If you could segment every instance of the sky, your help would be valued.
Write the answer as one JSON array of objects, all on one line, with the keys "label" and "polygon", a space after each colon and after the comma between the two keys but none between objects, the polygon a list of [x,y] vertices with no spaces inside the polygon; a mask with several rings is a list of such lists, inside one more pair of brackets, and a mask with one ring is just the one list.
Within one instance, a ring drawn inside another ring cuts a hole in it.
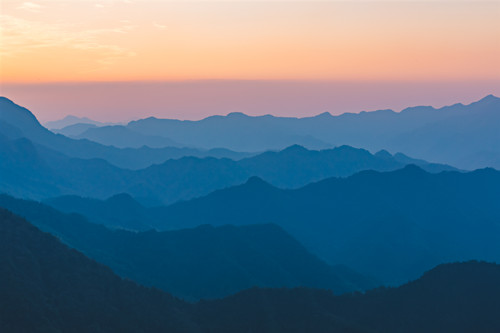
[{"label": "sky", "polygon": [[103,120],[129,120],[151,115],[189,119],[237,111],[255,114],[306,116],[328,111],[334,114],[384,108],[398,109],[419,104],[440,106],[457,102],[470,102],[491,93],[500,94],[500,1],[251,1],[180,1],[140,0],[62,1],[42,0],[22,1],[2,0],[0,11],[0,94],[28,107],[42,120],[56,119],[67,114],[83,115]]}]

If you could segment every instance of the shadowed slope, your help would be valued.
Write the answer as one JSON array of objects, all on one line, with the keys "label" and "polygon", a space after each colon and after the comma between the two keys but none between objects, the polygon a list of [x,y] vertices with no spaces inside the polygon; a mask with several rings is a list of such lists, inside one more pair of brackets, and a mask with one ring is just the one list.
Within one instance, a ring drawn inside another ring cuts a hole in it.
[{"label": "shadowed slope", "polygon": [[500,219],[500,172],[490,169],[486,169],[468,173],[450,172],[430,174],[415,166],[408,166],[404,169],[383,173],[365,171],[344,179],[332,178],[317,182],[296,190],[280,190],[258,179],[254,179],[243,185],[217,191],[205,197],[175,204],[163,209],[166,229],[192,226],[200,224],[253,223],[274,223],[280,225],[320,257],[332,263],[341,263],[374,276],[387,283],[401,283],[417,276],[420,272],[442,262],[471,259],[500,260],[500,227],[497,223]]},{"label": "shadowed slope", "polygon": [[332,289],[338,293],[356,290],[364,290],[378,285],[374,281],[343,267],[330,267],[306,250],[299,243],[280,228],[274,225],[258,225],[238,227],[230,226],[218,227],[202,226],[197,228],[167,232],[142,232],[112,231],[101,226],[89,223],[83,216],[63,214],[49,207],[30,201],[20,200],[5,196],[0,196],[0,207],[5,207],[27,218],[38,227],[55,235],[67,244],[83,252],[92,258],[111,267],[117,274],[134,280],[142,284],[159,288],[181,297],[191,299],[222,297],[253,286],[282,287],[303,286]]},{"label": "shadowed slope", "polygon": [[203,301],[193,305],[181,302],[162,292],[141,287],[131,282],[121,280],[107,268],[88,259],[82,254],[63,245],[54,237],[40,231],[24,220],[0,208],[0,330],[5,333],[42,332],[202,332],[210,333],[241,332],[283,333],[306,332],[370,333],[470,332],[494,333],[500,330],[500,286],[500,265],[472,262],[442,265],[426,273],[419,279],[398,288],[373,290],[365,294],[334,296],[328,291],[305,289],[250,289],[224,299],[213,301]]},{"label": "shadowed slope", "polygon": [[176,332],[201,332],[189,317],[188,308],[185,304],[164,293],[138,286],[131,282],[125,281],[114,275],[110,269],[91,260],[62,244],[53,236],[41,232],[24,220],[0,208],[0,331],[5,332],[156,332],[165,330]]},{"label": "shadowed slope", "polygon": [[[498,282],[500,278],[500,266],[495,264],[472,262],[441,265],[424,274],[421,278],[398,288],[372,290],[366,294],[344,295],[335,297],[324,291],[301,289],[251,289],[225,299],[196,305],[199,322],[211,333],[248,332],[285,332],[289,333],[314,332],[354,332],[419,333],[423,332],[436,333],[449,332],[464,333],[475,332],[494,333],[500,329],[500,290]],[[217,313],[225,313],[224,318],[218,317]]]}]

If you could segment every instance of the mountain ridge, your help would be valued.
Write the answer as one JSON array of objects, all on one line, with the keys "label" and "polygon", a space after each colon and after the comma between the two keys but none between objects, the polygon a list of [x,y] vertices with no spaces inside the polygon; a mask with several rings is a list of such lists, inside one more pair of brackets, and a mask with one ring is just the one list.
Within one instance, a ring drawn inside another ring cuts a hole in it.
[{"label": "mountain ridge", "polygon": [[155,287],[188,300],[222,297],[253,286],[282,287],[304,286],[331,289],[337,293],[369,289],[379,284],[375,280],[357,273],[350,269],[328,265],[307,251],[304,247],[281,228],[273,224],[240,226],[225,225],[216,227],[204,225],[195,228],[160,232],[153,231],[133,232],[122,230],[110,230],[100,225],[92,224],[81,215],[73,214],[65,214],[43,204],[0,195],[0,206],[8,209],[26,218],[37,227],[56,236],[64,243],[84,253],[91,258],[110,267],[117,274],[147,286]]},{"label": "mountain ridge", "polygon": [[[62,195],[77,195],[103,199],[118,193],[126,192],[150,206],[170,203],[205,195],[214,190],[242,183],[252,176],[258,176],[277,186],[285,188],[296,188],[311,182],[333,176],[347,176],[364,169],[393,170],[410,163],[416,163],[431,171],[453,170],[451,166],[434,164],[406,157],[401,160],[401,155],[379,157],[364,150],[345,146],[317,151],[309,150],[297,145],[291,146],[280,152],[267,152],[250,157],[246,155],[220,149],[203,152],[186,148],[171,148],[153,149],[145,147],[137,149],[118,149],[80,140],[73,140],[60,135],[56,135],[34,122],[35,127],[52,140],[57,137],[64,141],[65,149],[78,150],[82,142],[97,147],[94,153],[78,153],[88,158],[76,158],[44,145],[44,139],[33,141],[39,137],[31,138],[39,161],[48,167],[34,170],[2,179],[5,192],[15,190],[14,194],[40,199]],[[9,142],[15,138],[4,137],[7,131],[13,135],[17,133],[9,127],[0,139],[0,144],[11,150],[9,154],[5,149],[3,168],[7,174],[17,173],[14,165],[9,167],[10,159],[20,158],[23,152],[15,149]],[[111,160],[120,165],[129,163],[132,156],[135,163],[151,163],[150,157],[157,158],[160,152],[179,159],[171,158],[141,169],[120,168],[109,162]],[[32,174],[38,174],[38,194],[35,187],[24,193],[26,178],[31,179]],[[205,158],[181,156],[185,154],[203,154]],[[218,158],[210,158],[206,155],[212,155]]]},{"label": "mountain ridge", "polygon": [[[27,138],[36,144],[63,154],[69,157],[85,159],[100,158],[116,166],[127,169],[139,169],[144,168],[156,163],[161,163],[173,157],[178,157],[194,155],[197,156],[211,156],[211,150],[202,150],[191,148],[185,148],[171,147],[157,148],[141,147],[136,149],[128,148],[119,148],[102,145],[87,139],[75,139],[69,138],[63,135],[54,133],[42,126],[33,114],[27,109],[14,103],[14,102],[4,97],[0,101],[0,123],[6,122],[11,127],[17,128],[22,132],[22,136]],[[214,155],[217,156],[231,157],[236,159],[248,156],[250,154],[234,152],[226,149],[216,149]]]},{"label": "mountain ridge", "polygon": [[[215,116],[196,121],[150,118],[130,122],[122,127],[144,136],[163,137],[188,147],[197,147],[201,149],[224,148],[237,151],[258,152],[270,150],[280,150],[294,144],[299,144],[310,149],[325,149],[333,146],[348,145],[375,151],[385,149],[393,153],[400,152],[417,158],[451,165],[468,170],[485,167],[500,168],[500,146],[496,143],[500,142],[498,123],[500,123],[500,98],[489,95],[479,100],[468,104],[457,103],[453,105],[436,108],[429,106],[410,107],[398,112],[384,110],[355,113],[345,113],[337,116],[307,117],[302,118],[265,116]],[[103,157],[118,164],[117,155],[130,155],[130,152],[112,150],[83,141],[78,143],[78,149],[69,149],[70,142],[62,138],[50,137],[37,128],[38,136],[45,141],[45,145],[75,157]],[[152,142],[146,139],[141,143],[130,139],[126,145],[127,135],[114,137],[113,141],[125,146],[132,144],[138,147]],[[167,153],[160,151],[149,151],[149,155],[155,155],[153,164],[158,162],[158,155]],[[12,102],[5,104],[5,98],[1,100],[5,107],[12,107]],[[25,133],[31,139],[39,143],[33,134]],[[162,143],[156,139],[156,145],[161,146],[167,144],[168,140]],[[133,163],[130,156],[127,161],[128,167]],[[95,128],[94,131],[106,131],[106,128]],[[149,156],[147,162],[151,164],[153,157]],[[107,140],[104,133],[99,140]]]},{"label": "mountain ridge", "polygon": [[[167,135],[172,139],[190,145],[204,147],[223,146],[235,150],[257,151],[278,150],[299,142],[293,138],[304,138],[309,135],[315,139],[333,146],[348,145],[375,151],[383,149],[393,152],[400,152],[418,158],[452,165],[465,169],[471,169],[490,166],[500,168],[496,158],[478,154],[474,160],[469,157],[482,151],[491,146],[493,142],[500,141],[498,123],[500,123],[500,98],[490,95],[475,102],[466,104],[457,103],[453,105],[436,108],[429,106],[419,106],[406,108],[399,112],[388,110],[354,113],[346,113],[335,116],[316,116],[303,118],[264,116],[229,117],[225,116],[208,117],[198,121],[178,121],[167,119],[149,119],[130,122],[126,126],[138,132]],[[500,147],[493,145],[493,151],[500,155]],[[468,129],[460,124],[477,124]],[[483,126],[487,131],[480,131]],[[308,147],[315,149],[323,147]]]},{"label": "mountain ridge", "polygon": [[452,261],[470,259],[499,260],[491,249],[496,248],[500,210],[496,203],[500,198],[500,172],[490,168],[464,173],[448,171],[432,175],[416,166],[408,166],[399,170],[388,172],[363,171],[346,178],[328,178],[297,189],[281,190],[271,186],[251,186],[244,184],[216,191],[207,196],[173,204],[162,209],[166,221],[164,227],[156,226],[160,230],[204,224],[218,225],[228,223],[277,223],[304,244],[307,248],[329,263],[344,264],[389,284],[398,284],[414,278],[415,274],[443,261]]},{"label": "mountain ridge", "polygon": [[364,293],[335,296],[330,292],[305,288],[289,289],[285,288],[273,289],[252,288],[223,299],[199,302],[194,304],[186,303],[158,290],[141,287],[132,282],[121,279],[108,268],[89,259],[79,252],[68,248],[53,236],[42,232],[25,220],[0,208],[0,312],[0,329],[6,333],[61,331],[84,332],[135,332],[216,333],[235,332],[296,333],[310,331],[319,333],[336,332],[342,333],[451,332],[464,333],[478,330],[484,333],[493,333],[499,330],[500,292],[498,281],[500,277],[500,265],[474,261],[439,265],[414,281],[397,288],[380,288]]}]

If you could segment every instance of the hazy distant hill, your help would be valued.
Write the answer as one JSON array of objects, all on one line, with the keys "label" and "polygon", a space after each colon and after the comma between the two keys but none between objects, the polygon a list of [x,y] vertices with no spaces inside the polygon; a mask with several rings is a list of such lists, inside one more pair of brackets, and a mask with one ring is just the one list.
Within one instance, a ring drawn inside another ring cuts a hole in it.
[{"label": "hazy distant hill", "polygon": [[420,279],[398,288],[374,290],[365,294],[334,296],[328,291],[305,289],[251,289],[221,300],[200,302],[194,305],[181,302],[162,292],[137,286],[131,282],[121,280],[107,268],[64,246],[53,236],[43,233],[24,220],[4,210],[0,210],[0,330],[5,333],[36,332],[190,332],[194,333],[255,332],[268,333],[337,332],[341,333],[398,332],[418,333],[423,332],[468,332],[494,333],[500,331],[500,286],[500,265],[473,262],[442,265],[426,273]]},{"label": "hazy distant hill", "polygon": [[[39,199],[63,195],[77,195],[104,199],[118,193],[128,193],[149,206],[174,202],[204,195],[216,190],[245,182],[250,176],[259,176],[277,186],[287,188],[299,187],[315,181],[334,176],[347,176],[359,171],[370,169],[382,171],[394,170],[410,163],[418,164],[427,170],[435,172],[454,169],[446,165],[430,164],[424,161],[412,159],[402,154],[391,155],[384,150],[372,156],[368,151],[345,146],[319,151],[311,151],[296,145],[279,152],[267,152],[254,157],[238,160],[229,159],[185,157],[178,159],[170,159],[163,163],[138,170],[121,169],[101,159],[87,159],[71,158],[60,152],[41,144],[47,138],[61,140],[70,148],[78,150],[81,143],[92,146],[105,155],[109,152],[116,159],[123,159],[120,164],[127,164],[130,159],[147,161],[149,152],[156,154],[158,150],[144,147],[140,149],[116,149],[81,140],[72,140],[63,136],[54,134],[39,125],[26,109],[24,114],[30,118],[30,122],[20,119],[9,119],[11,124],[21,123],[28,131],[30,126],[36,128],[41,135],[33,137],[40,140],[31,142],[24,138],[20,129],[4,123],[3,132],[11,137],[0,136],[0,148],[4,158],[0,167],[5,171],[5,177],[0,181],[1,191],[24,197]],[[209,154],[219,157],[244,155],[222,150],[214,150],[205,152],[175,148],[164,148],[160,151],[173,153],[171,157],[191,151],[195,154]],[[18,117],[23,114],[21,109],[16,108],[8,115]],[[27,158],[34,159],[29,163],[24,163],[20,169],[16,160],[22,160]],[[15,148],[17,140],[24,140],[24,149]],[[34,179],[36,184],[30,184]],[[138,164],[145,162],[132,162]]]},{"label": "hazy distant hill", "polygon": [[255,177],[243,185],[217,191],[205,197],[175,204],[163,209],[164,229],[187,227],[202,224],[222,225],[227,224],[274,223],[280,225],[315,253],[332,263],[341,263],[368,274],[388,283],[400,283],[416,277],[420,272],[442,262],[471,259],[500,261],[500,172],[490,169],[478,170],[470,173],[448,172],[430,174],[415,166],[409,166],[400,170],[384,173],[365,171],[347,178],[331,178],[294,190],[281,190]]},{"label": "hazy distant hill", "polygon": [[380,151],[375,154],[371,154],[367,150],[344,146],[318,151],[308,150],[296,144],[278,152],[268,152],[236,162],[252,176],[257,176],[276,186],[284,188],[294,188],[306,185],[312,182],[331,177],[346,177],[363,170],[389,171],[398,169],[410,164],[415,164],[431,172],[437,172],[456,169],[446,165],[429,163],[425,161],[413,159],[401,153],[392,155],[385,151]]},{"label": "hazy distant hill", "polygon": [[87,140],[77,140],[69,138],[63,135],[53,133],[41,125],[33,114],[28,110],[16,104],[4,97],[0,97],[0,133],[4,136],[10,139],[15,139],[24,137],[30,140],[37,145],[41,145],[52,150],[62,153],[70,157],[86,159],[100,158],[122,168],[138,169],[146,167],[156,163],[160,163],[172,158],[179,158],[185,156],[193,156],[204,157],[208,156],[234,158],[241,158],[249,156],[248,154],[233,152],[225,149],[205,150],[186,148],[169,147],[158,149],[143,147],[136,149],[129,148],[125,149],[119,149],[114,147],[106,146]]},{"label": "hazy distant hill", "polygon": [[356,273],[343,266],[333,267],[329,266],[305,250],[299,243],[280,228],[274,225],[257,225],[240,227],[228,226],[220,227],[202,226],[197,228],[167,232],[141,232],[113,231],[87,221],[84,217],[73,214],[63,214],[47,206],[30,201],[26,201],[0,195],[0,206],[8,209],[24,217],[43,230],[53,234],[69,245],[83,252],[92,258],[110,267],[118,274],[145,285],[157,287],[178,296],[189,299],[209,298],[225,296],[253,286],[284,287],[302,286],[333,289],[336,293],[357,290],[365,290],[376,285],[374,281]]},{"label": "hazy distant hill", "polygon": [[80,117],[70,115],[58,120],[45,122],[43,126],[51,130],[60,130],[66,128],[70,126],[81,125],[92,125],[96,127],[101,126],[105,126],[118,125],[118,123],[105,122],[101,122],[93,120],[87,117]]},{"label": "hazy distant hill", "polygon": [[57,134],[61,134],[70,137],[74,137],[79,135],[87,130],[91,128],[96,128],[97,126],[92,124],[82,123],[78,123],[64,127],[60,129],[51,129],[51,131]]},{"label": "hazy distant hill", "polygon": [[[207,149],[224,148],[239,151],[261,152],[268,150],[279,150],[294,144],[315,149],[322,149],[334,146],[347,145],[375,151],[386,149],[391,152],[400,152],[433,162],[450,164],[460,168],[471,169],[489,166],[500,169],[500,98],[490,95],[469,105],[457,104],[437,109],[428,106],[410,107],[398,113],[390,110],[381,110],[356,114],[348,113],[336,116],[326,113],[313,117],[298,118],[275,117],[270,115],[254,117],[238,113],[232,113],[226,116],[212,116],[199,121],[185,121],[166,119],[149,118],[131,122],[127,125],[89,128],[78,136],[121,147],[139,147],[145,144],[160,147],[167,144],[176,144]],[[110,149],[82,140],[72,144],[68,140],[48,135],[29,112],[2,97],[0,119],[20,128],[30,140],[74,157],[87,158],[104,158],[116,165],[137,168],[164,161],[170,152],[159,150],[142,151],[138,162],[134,163],[131,151]],[[15,109],[24,117],[6,117],[6,113],[14,113]],[[182,156],[188,155],[201,156],[190,150],[182,152]],[[18,124],[19,120],[26,124]]]},{"label": "hazy distant hill", "polygon": [[172,139],[188,145],[206,148],[223,147],[240,151],[263,151],[272,149],[277,150],[295,144],[301,145],[311,149],[323,149],[331,147],[331,143],[324,142],[316,137],[314,131],[301,133],[289,129],[286,123],[297,121],[297,118],[280,118],[269,115],[257,117],[248,116],[242,113],[235,112],[224,116],[213,116],[197,121],[185,121],[170,119],[159,119],[152,117],[145,119],[130,122],[127,127],[137,132],[152,135],[169,135]]},{"label": "hazy distant hill", "polygon": [[79,134],[73,135],[74,138],[81,139],[86,139],[105,145],[121,148],[138,148],[145,146],[152,148],[175,147],[182,147],[183,145],[164,136],[154,136],[142,134],[129,129],[123,126],[116,125],[114,126],[106,126],[89,128]]},{"label": "hazy distant hill", "polygon": [[500,140],[500,98],[490,95],[479,101],[468,105],[457,104],[437,109],[426,106],[408,108],[399,113],[389,110],[383,110],[356,114],[348,113],[336,117],[326,113],[313,117],[299,118],[275,117],[270,115],[254,117],[238,113],[233,113],[226,116],[214,116],[198,121],[181,121],[177,120],[149,118],[131,122],[126,126],[134,131],[149,135],[165,136],[188,145],[207,148],[216,147],[224,147],[239,151],[262,151],[270,149],[282,149],[294,143],[310,146],[315,146],[309,143],[301,143],[302,138],[312,138],[326,145],[348,145],[375,151],[386,149],[392,152],[400,152],[430,161],[449,164],[462,168],[475,168],[488,166],[499,168]]},{"label": "hazy distant hill", "polygon": [[[170,203],[178,199],[187,199],[209,193],[214,190],[245,182],[250,175],[257,175],[278,186],[286,188],[297,187],[332,176],[348,176],[360,170],[372,169],[379,170],[393,170],[412,162],[418,163],[427,170],[434,172],[454,169],[443,165],[436,165],[413,159],[401,154],[392,155],[382,151],[373,155],[364,150],[344,146],[330,150],[311,151],[299,146],[292,146],[280,152],[269,152],[237,162],[226,160],[186,158],[179,160],[174,160],[142,171],[140,177],[136,177],[137,181],[142,181],[142,191],[130,186],[128,191],[150,205],[159,201],[152,196],[157,195]],[[94,222],[115,228],[145,230],[161,226],[168,217],[163,208],[148,208],[141,205],[128,195],[124,193],[104,200],[73,195],[52,198],[43,201],[61,211],[79,213],[84,215]],[[118,177],[114,182],[119,183],[119,179],[125,179],[127,184],[135,184],[130,174],[122,174],[117,171],[98,183],[100,187],[93,190],[94,196],[101,195],[108,181]],[[110,185],[113,190],[126,190],[125,186],[119,187]],[[149,181],[151,185],[144,185]]]}]

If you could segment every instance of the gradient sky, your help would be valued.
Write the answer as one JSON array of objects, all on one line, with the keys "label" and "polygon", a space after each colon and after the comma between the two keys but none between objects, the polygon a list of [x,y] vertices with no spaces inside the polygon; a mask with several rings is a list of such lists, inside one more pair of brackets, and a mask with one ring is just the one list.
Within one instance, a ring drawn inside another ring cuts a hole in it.
[{"label": "gradient sky", "polygon": [[[500,1],[273,1],[143,1],[139,0],[65,1],[22,1],[2,0],[0,42],[1,94],[32,108],[40,118],[47,120],[66,114],[85,114],[92,117],[121,120],[146,116],[147,111],[163,117],[195,118],[228,111],[242,111],[254,114],[264,113],[306,115],[327,111],[334,113],[416,104],[443,104],[477,99],[488,93],[500,94]],[[133,93],[132,88],[145,85],[155,86],[150,92],[139,89],[134,106],[147,102],[147,109],[131,109],[130,104],[116,102],[117,96]],[[221,80],[228,86],[236,79],[239,83],[232,96],[224,96]],[[286,95],[301,93],[312,98],[287,104]],[[251,103],[251,97],[278,99],[267,104]],[[204,105],[191,105],[196,97],[204,101]],[[356,98],[358,103],[346,103],[345,98]],[[165,95],[171,96],[173,103],[165,104]],[[36,91],[46,97],[35,100]],[[369,91],[371,85],[374,91],[383,90],[379,95]],[[176,98],[175,90],[187,98]],[[321,93],[313,93],[319,84]],[[103,86],[110,94],[102,94]],[[77,108],[84,103],[87,109]],[[401,98],[413,94],[413,98]]]}]

